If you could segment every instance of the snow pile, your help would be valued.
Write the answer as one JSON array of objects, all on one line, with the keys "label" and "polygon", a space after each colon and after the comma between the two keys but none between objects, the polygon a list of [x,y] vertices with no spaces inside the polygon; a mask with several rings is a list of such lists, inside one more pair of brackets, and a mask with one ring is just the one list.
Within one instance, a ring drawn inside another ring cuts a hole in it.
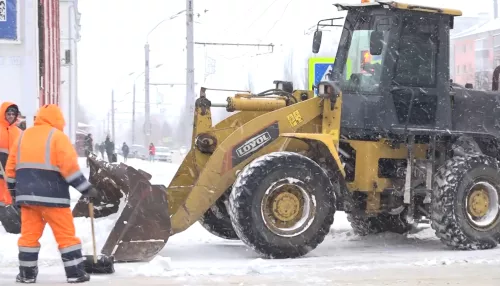
[{"label": "snow pile", "polygon": [[168,272],[172,270],[171,259],[172,258],[166,257],[157,256],[152,260],[148,263],[140,266],[136,272],[136,275],[141,276],[163,276]]},{"label": "snow pile", "polygon": [[282,273],[286,272],[286,269],[278,265],[273,265],[269,263],[268,262],[268,261],[261,258],[258,258],[248,263],[247,272],[249,274],[263,274],[278,273]]},{"label": "snow pile", "polygon": [[455,259],[445,258],[436,258],[432,259],[426,259],[422,261],[415,262],[414,265],[419,266],[429,266],[448,265],[460,263],[467,263],[468,261],[464,259],[454,260]]},{"label": "snow pile", "polygon": [[[119,210],[117,213],[106,217],[100,218],[94,220],[95,231],[97,251],[99,252],[104,245],[109,234],[114,227],[115,223],[119,216],[125,205],[122,200]],[[92,243],[91,222],[90,218],[75,218],[76,234],[82,241],[83,254],[92,254],[93,249],[91,248],[93,247]]]},{"label": "snow pile", "polygon": [[16,235],[6,233],[4,229],[0,225],[0,241],[1,239],[0,248],[0,265],[4,267],[13,267],[17,266],[18,262],[17,256],[18,254],[17,242],[18,236]]},{"label": "snow pile", "polygon": [[[39,241],[41,245],[41,250],[39,256],[39,266],[51,266],[58,265],[62,266],[62,263],[59,251],[51,229],[47,223],[42,236]],[[17,242],[19,238],[19,235],[11,234],[6,233],[3,227],[0,226],[0,267],[18,267],[18,251]],[[80,226],[76,221],[77,236],[81,228]]]},{"label": "snow pile", "polygon": [[438,240],[438,239],[435,234],[435,231],[428,225],[424,226],[418,226],[415,232],[407,234],[407,238],[417,240],[423,241],[428,240]]},{"label": "snow pile", "polygon": [[467,258],[445,257],[436,257],[438,258],[426,259],[416,262],[412,265],[425,267],[426,266],[443,266],[461,264],[496,264],[500,263],[500,259],[493,259],[471,258]]}]

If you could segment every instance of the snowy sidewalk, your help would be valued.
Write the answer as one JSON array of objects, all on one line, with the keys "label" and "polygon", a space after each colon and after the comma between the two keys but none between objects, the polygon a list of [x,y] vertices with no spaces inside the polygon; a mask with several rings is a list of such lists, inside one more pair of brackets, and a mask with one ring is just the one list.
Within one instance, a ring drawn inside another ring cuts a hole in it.
[{"label": "snowy sidewalk", "polygon": [[[499,265],[483,264],[485,265],[458,265],[436,266],[393,268],[370,270],[333,271],[326,268],[321,273],[317,270],[308,275],[304,270],[296,274],[275,274],[261,275],[257,274],[241,275],[227,275],[191,276],[171,278],[167,277],[143,277],[121,278],[110,275],[102,276],[93,276],[90,282],[84,285],[132,286],[136,285],[199,286],[205,285],[210,286],[236,285],[240,286],[253,285],[285,285],[289,286],[302,285],[323,285],[334,286],[338,285],[359,286],[443,286],[447,285],[462,286],[496,286],[500,285],[500,276]],[[42,274],[37,284],[46,285],[67,285],[64,281],[64,277],[48,277]],[[0,285],[18,285],[11,279],[0,278]],[[309,266],[314,269],[314,264]]]},{"label": "snowy sidewalk", "polygon": [[418,268],[400,268],[363,271],[331,271],[327,269],[321,273],[314,272],[311,276],[304,273],[296,275],[256,275],[234,276],[186,277],[172,279],[166,278],[147,278],[139,277],[132,279],[117,279],[112,281],[94,281],[94,285],[135,285],[139,284],[148,285],[200,285],[214,286],[223,285],[267,285],[271,286],[278,285],[292,286],[297,285],[317,285],[334,286],[338,285],[359,286],[443,286],[447,285],[462,286],[500,286],[500,276],[499,265],[453,265],[451,266],[430,266]]}]

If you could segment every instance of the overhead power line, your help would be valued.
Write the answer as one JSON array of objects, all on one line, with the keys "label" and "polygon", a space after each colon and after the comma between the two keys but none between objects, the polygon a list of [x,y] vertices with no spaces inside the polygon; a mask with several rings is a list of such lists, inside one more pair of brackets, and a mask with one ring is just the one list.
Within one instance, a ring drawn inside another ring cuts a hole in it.
[{"label": "overhead power line", "polygon": [[[261,13],[260,15],[255,18],[249,26],[244,29],[238,29],[238,34],[245,34],[265,15],[266,15],[269,10],[278,0],[273,0]],[[231,26],[228,26],[227,28],[223,30],[223,33],[227,33],[230,29]],[[245,13],[249,12],[250,11],[245,11]]]},{"label": "overhead power line", "polygon": [[266,14],[270,7],[274,5],[278,0],[273,0],[275,1],[272,1],[270,5],[256,18],[245,30],[249,30],[262,16]]},{"label": "overhead power line", "polygon": [[272,49],[274,48],[274,44],[262,44],[244,43],[224,43],[206,42],[195,42],[194,44],[202,45],[206,45],[225,46],[244,46],[263,47],[271,47]]},{"label": "overhead power line", "polygon": [[289,1],[285,7],[280,17],[276,20],[272,26],[267,32],[264,37],[265,38],[267,37],[269,33],[273,30],[278,22],[281,21],[284,16],[286,11],[293,0],[289,0]]}]

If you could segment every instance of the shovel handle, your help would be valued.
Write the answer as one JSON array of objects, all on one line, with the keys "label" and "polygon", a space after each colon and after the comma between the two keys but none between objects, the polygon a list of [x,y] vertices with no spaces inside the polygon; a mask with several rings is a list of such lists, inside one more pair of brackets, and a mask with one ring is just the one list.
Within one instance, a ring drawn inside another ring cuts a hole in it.
[{"label": "shovel handle", "polygon": [[89,205],[89,214],[91,222],[91,228],[93,247],[93,256],[94,264],[97,264],[96,244],[95,234],[94,223],[94,207],[92,202],[89,202],[88,207]]}]

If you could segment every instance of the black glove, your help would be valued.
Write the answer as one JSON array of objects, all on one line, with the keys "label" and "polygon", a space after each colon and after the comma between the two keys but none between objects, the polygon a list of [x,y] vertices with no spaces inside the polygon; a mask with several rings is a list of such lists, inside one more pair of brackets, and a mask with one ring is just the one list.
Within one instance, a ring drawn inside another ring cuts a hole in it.
[{"label": "black glove", "polygon": [[98,198],[98,193],[97,189],[95,189],[92,185],[89,189],[82,193],[82,196],[87,199],[91,202]]}]

